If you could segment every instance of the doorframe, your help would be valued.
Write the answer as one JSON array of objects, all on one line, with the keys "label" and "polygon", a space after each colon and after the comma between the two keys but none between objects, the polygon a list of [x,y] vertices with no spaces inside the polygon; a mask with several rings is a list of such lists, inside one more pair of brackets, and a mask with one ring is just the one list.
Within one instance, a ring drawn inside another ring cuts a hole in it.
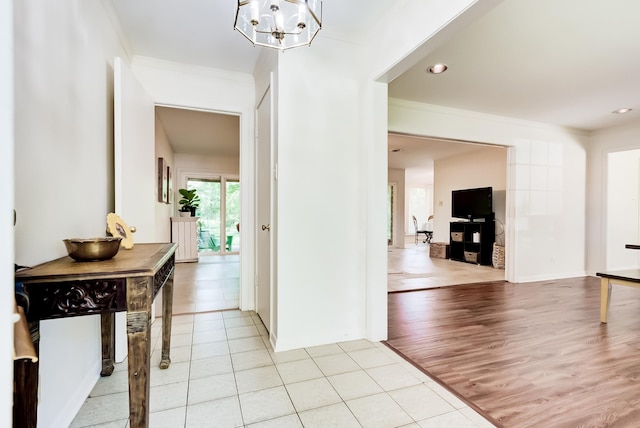
[{"label": "doorframe", "polygon": [[[204,108],[181,104],[155,102],[155,107],[166,107],[205,112],[238,116],[240,130],[240,158],[239,179],[242,186],[240,208],[240,224],[255,225],[255,164],[254,141],[254,109],[223,110],[212,108]],[[244,233],[241,226],[240,231],[242,244],[239,251],[240,265],[239,309],[243,311],[255,310],[255,291],[253,286],[255,274],[255,236],[250,233]],[[176,168],[176,179],[179,179],[179,172]]]}]

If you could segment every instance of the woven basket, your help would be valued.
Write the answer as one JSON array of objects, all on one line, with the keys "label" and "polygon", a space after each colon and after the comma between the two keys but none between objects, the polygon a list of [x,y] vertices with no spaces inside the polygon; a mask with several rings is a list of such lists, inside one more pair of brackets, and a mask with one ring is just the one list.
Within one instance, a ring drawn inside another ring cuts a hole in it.
[{"label": "woven basket", "polygon": [[505,269],[505,247],[497,244],[494,242],[493,246],[492,259],[492,264],[494,268],[499,269]]}]

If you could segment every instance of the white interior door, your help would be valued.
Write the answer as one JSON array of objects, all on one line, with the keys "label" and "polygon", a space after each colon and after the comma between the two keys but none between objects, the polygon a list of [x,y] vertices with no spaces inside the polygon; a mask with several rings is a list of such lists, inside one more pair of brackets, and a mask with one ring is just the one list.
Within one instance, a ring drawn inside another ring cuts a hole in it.
[{"label": "white interior door", "polygon": [[114,63],[114,157],[115,179],[115,212],[131,227],[136,227],[134,242],[155,242],[155,179],[156,175],[155,146],[155,109],[154,102],[134,77],[130,69],[120,58],[116,57]]},{"label": "white interior door", "polygon": [[[156,166],[155,155],[155,117],[154,102],[134,77],[128,66],[117,56],[114,61],[114,177],[115,211],[129,227],[136,227],[136,231],[133,235],[134,243],[154,242],[156,230],[155,225],[155,170]],[[121,312],[116,314],[116,338],[115,355],[116,361],[122,361],[126,356],[127,349],[126,332],[126,314]]]},{"label": "white interior door", "polygon": [[256,115],[257,131],[257,162],[256,208],[257,214],[257,278],[256,301],[257,312],[267,329],[271,332],[271,219],[271,185],[272,181],[271,140],[271,122],[270,89],[269,89],[258,106]]}]

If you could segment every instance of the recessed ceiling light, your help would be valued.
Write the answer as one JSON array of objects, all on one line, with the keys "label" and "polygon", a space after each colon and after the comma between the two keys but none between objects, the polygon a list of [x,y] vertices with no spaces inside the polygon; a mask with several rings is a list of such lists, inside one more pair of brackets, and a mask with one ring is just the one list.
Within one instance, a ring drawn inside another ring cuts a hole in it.
[{"label": "recessed ceiling light", "polygon": [[396,153],[401,152],[404,150],[401,148],[394,148],[390,150],[392,153]]},{"label": "recessed ceiling light", "polygon": [[630,112],[633,109],[629,108],[623,108],[616,110],[611,113],[618,114],[622,114]]},{"label": "recessed ceiling light", "polygon": [[432,74],[440,74],[446,71],[448,67],[447,66],[447,65],[440,63],[436,64],[435,64],[428,68],[428,72]]}]

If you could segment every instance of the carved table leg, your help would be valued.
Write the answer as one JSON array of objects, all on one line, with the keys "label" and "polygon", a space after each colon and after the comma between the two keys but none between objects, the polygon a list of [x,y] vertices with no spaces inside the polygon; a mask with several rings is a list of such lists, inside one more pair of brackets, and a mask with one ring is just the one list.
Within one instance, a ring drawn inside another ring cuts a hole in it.
[{"label": "carved table leg", "polygon": [[160,364],[160,369],[167,369],[171,363],[170,356],[170,341],[171,337],[172,315],[173,284],[174,273],[172,272],[166,281],[163,288],[162,303],[163,318],[162,329],[162,352]]},{"label": "carved table leg", "polygon": [[127,324],[128,358],[129,400],[130,414],[130,428],[147,428],[149,424],[150,368],[151,313],[153,278],[147,277],[140,278],[127,278]]},{"label": "carved table leg", "polygon": [[[37,424],[38,379],[39,367],[39,363],[28,360],[22,359],[14,362],[14,379],[15,385],[14,394],[13,417],[13,426],[19,428],[36,428]],[[39,321],[29,322],[31,337],[37,355],[39,355]]]},{"label": "carved table leg", "polygon": [[102,367],[100,375],[103,376],[110,376],[114,370],[115,350],[115,336],[114,323],[115,313],[101,313],[101,330],[102,352]]}]

